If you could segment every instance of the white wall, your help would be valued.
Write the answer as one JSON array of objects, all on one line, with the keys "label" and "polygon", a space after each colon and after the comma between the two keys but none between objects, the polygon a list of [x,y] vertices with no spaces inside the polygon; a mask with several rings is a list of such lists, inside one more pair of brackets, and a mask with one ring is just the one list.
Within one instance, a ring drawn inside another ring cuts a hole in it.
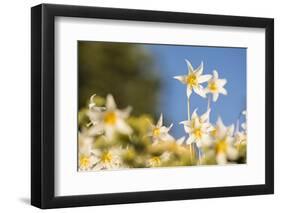
[{"label": "white wall", "polygon": [[[22,1],[18,1],[2,1],[1,4],[0,62],[1,77],[0,78],[0,90],[1,94],[0,115],[1,134],[0,141],[0,160],[1,164],[0,185],[0,212],[38,212],[39,210],[33,207],[29,206],[30,186],[30,7],[42,2],[36,0]],[[157,10],[166,10],[188,12],[218,14],[252,16],[271,17],[275,18],[275,74],[276,90],[275,101],[275,130],[277,134],[281,125],[280,118],[281,100],[279,94],[281,87],[279,83],[281,79],[281,75],[278,71],[281,67],[279,60],[281,49],[280,43],[281,31],[281,27],[280,23],[281,19],[280,6],[278,8],[278,1],[269,0],[265,1],[253,1],[237,0],[233,1],[217,0],[208,1],[196,0],[197,1],[179,0],[168,1],[160,0],[152,0],[148,1],[142,0],[135,1],[129,0],[118,1],[110,0],[105,1],[83,0],[78,1],[70,0],[65,0],[51,1],[45,0],[44,3],[76,4],[98,6],[131,8]],[[281,158],[280,151],[275,152],[275,179],[275,195],[228,198],[152,203],[79,208],[52,210],[58,212],[90,212],[97,211],[110,212],[114,211],[126,213],[127,212],[169,212],[173,211],[184,212],[247,212],[252,212],[256,211],[267,212],[281,208],[281,170],[280,166]],[[275,141],[275,150],[280,150],[281,146],[280,144],[281,136],[276,134]]]}]

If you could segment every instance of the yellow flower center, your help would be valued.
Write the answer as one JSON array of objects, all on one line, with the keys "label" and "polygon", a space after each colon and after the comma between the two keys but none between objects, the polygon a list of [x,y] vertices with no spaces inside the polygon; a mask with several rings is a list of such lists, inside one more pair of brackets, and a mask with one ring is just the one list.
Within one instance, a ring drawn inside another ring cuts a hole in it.
[{"label": "yellow flower center", "polygon": [[220,141],[216,144],[216,152],[219,153],[226,153],[228,145],[227,147],[227,144],[225,140],[222,140]]},{"label": "yellow flower center", "polygon": [[153,136],[158,137],[160,134],[160,128],[156,127],[157,128],[154,128],[152,132]]},{"label": "yellow flower center", "polygon": [[160,165],[161,161],[161,160],[159,156],[155,156],[151,158],[150,161],[152,165],[157,166],[155,165]]},{"label": "yellow flower center", "polygon": [[208,85],[209,90],[212,92],[217,92],[218,91],[218,87],[216,83],[214,82],[210,82]]},{"label": "yellow flower center", "polygon": [[101,156],[101,162],[106,163],[110,163],[112,160],[112,154],[108,151],[106,152],[104,152]]},{"label": "yellow flower center", "polygon": [[104,121],[106,124],[113,125],[116,123],[117,119],[116,113],[114,112],[107,112],[104,116]]},{"label": "yellow flower center", "polygon": [[198,80],[196,75],[194,74],[189,74],[186,78],[186,82],[189,86],[194,87],[198,86]]},{"label": "yellow flower center", "polygon": [[81,156],[79,160],[80,167],[84,168],[88,168],[90,165],[90,158],[87,156]]},{"label": "yellow flower center", "polygon": [[195,129],[194,132],[194,134],[197,139],[200,139],[202,137],[202,133],[201,129],[197,128],[199,129]]}]

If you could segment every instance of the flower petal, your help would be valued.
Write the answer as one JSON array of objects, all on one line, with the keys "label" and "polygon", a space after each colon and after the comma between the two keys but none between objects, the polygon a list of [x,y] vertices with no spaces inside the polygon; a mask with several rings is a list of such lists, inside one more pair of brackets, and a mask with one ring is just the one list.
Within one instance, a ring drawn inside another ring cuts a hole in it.
[{"label": "flower petal", "polygon": [[226,95],[227,95],[227,92],[225,88],[220,88],[219,91],[221,94]]},{"label": "flower petal", "polygon": [[217,136],[219,139],[225,136],[227,129],[222,120],[221,117],[219,117],[216,123],[216,130],[217,130],[216,132]]},{"label": "flower petal", "polygon": [[200,85],[197,86],[199,87],[195,87],[193,88],[195,93],[196,93],[201,96],[201,97],[206,98],[206,94],[204,88]]},{"label": "flower petal", "polygon": [[188,139],[186,141],[187,146],[188,145],[193,143],[195,141],[195,137],[193,135],[189,135]]},{"label": "flower petal", "polygon": [[192,93],[192,89],[188,86],[187,85],[187,90],[186,91],[188,99],[190,97]]},{"label": "flower petal", "polygon": [[197,112],[198,108],[196,108],[193,112],[191,118],[194,119],[198,117]]},{"label": "flower petal", "polygon": [[246,123],[242,123],[241,126],[245,131],[246,129]]},{"label": "flower petal", "polygon": [[194,128],[196,129],[201,128],[201,123],[199,119],[200,118],[195,118],[194,121]]},{"label": "flower petal", "polygon": [[158,121],[156,126],[159,128],[160,127],[163,125],[163,115],[161,112],[161,114]]},{"label": "flower petal", "polygon": [[216,160],[219,165],[225,165],[227,163],[227,159],[225,154],[223,153],[218,153],[216,157]]},{"label": "flower petal", "polygon": [[188,126],[185,126],[184,124],[184,129],[186,133],[191,133],[192,129]]},{"label": "flower petal", "polygon": [[119,117],[125,119],[125,118],[129,117],[130,114],[132,110],[132,108],[133,107],[129,106],[127,107],[123,110],[116,110]]},{"label": "flower petal", "polygon": [[103,123],[98,123],[95,125],[91,126],[88,130],[88,134],[92,136],[94,136],[99,135],[103,133],[105,129],[105,127]]},{"label": "flower petal", "polygon": [[219,77],[218,72],[215,70],[213,70],[213,77],[216,81]]},{"label": "flower petal", "polygon": [[184,121],[179,122],[179,124],[188,125],[190,124],[190,121],[188,120]]},{"label": "flower petal", "polygon": [[184,60],[186,61],[188,68],[188,73],[194,72],[193,71],[194,69],[190,62],[186,59]]},{"label": "flower petal", "polygon": [[210,146],[212,143],[213,142],[211,137],[207,134],[203,134],[202,139],[201,137],[202,145],[205,146]]},{"label": "flower petal", "polygon": [[180,81],[181,83],[186,84],[186,76],[184,75],[180,76],[174,76],[173,78]]},{"label": "flower petal", "polygon": [[229,136],[233,136],[234,130],[235,128],[233,124],[227,128],[227,135]]},{"label": "flower petal", "polygon": [[219,96],[219,94],[217,93],[213,93],[213,102],[216,102]]},{"label": "flower petal", "polygon": [[226,86],[224,85],[228,82],[227,81],[226,79],[217,79],[217,84],[221,87]]},{"label": "flower petal", "polygon": [[108,94],[106,98],[106,106],[107,110],[112,110],[116,109],[116,104],[112,95],[110,94]]},{"label": "flower petal", "polygon": [[210,112],[212,110],[208,109],[205,113],[200,116],[201,122],[207,122],[209,118]]},{"label": "flower petal", "polygon": [[203,61],[201,61],[201,65],[200,63],[199,67],[197,67],[194,71],[197,76],[198,76],[202,75],[203,71],[203,66],[204,68]]},{"label": "flower petal", "polygon": [[105,136],[110,140],[112,140],[115,133],[115,127],[111,125],[105,125]]},{"label": "flower petal", "polygon": [[198,83],[203,83],[208,81],[213,77],[211,75],[207,74],[208,75],[203,75],[199,76]]},{"label": "flower petal", "polygon": [[173,126],[173,124],[172,122],[168,128],[168,131],[170,131],[170,130]]},{"label": "flower petal", "polygon": [[162,135],[161,134],[160,139],[163,141],[174,141],[174,139],[170,134],[166,133]]},{"label": "flower petal", "polygon": [[119,132],[123,134],[127,134],[128,135],[132,133],[132,130],[128,124],[126,124],[126,122],[124,120],[120,119],[118,119],[116,123],[116,128],[118,131]]},{"label": "flower petal", "polygon": [[227,151],[227,157],[231,160],[236,160],[238,156],[238,152],[234,147],[230,146],[228,147],[226,153]]},{"label": "flower petal", "polygon": [[176,140],[176,142],[178,145],[182,145],[184,143],[185,137],[184,136]]}]

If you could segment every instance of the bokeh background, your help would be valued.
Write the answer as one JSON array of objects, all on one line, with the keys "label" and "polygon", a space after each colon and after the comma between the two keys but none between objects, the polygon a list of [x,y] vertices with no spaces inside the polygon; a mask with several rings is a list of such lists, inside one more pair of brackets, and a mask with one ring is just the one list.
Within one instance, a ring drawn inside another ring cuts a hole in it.
[{"label": "bokeh background", "polygon": [[[183,75],[187,73],[186,58],[190,61],[194,67],[199,66],[202,60],[204,63],[204,74],[211,74],[215,68],[218,72],[220,78],[225,78],[228,82],[225,87],[228,92],[227,96],[221,95],[217,102],[211,102],[211,106],[212,110],[210,119],[213,124],[220,115],[226,125],[235,124],[239,119],[239,123],[244,122],[244,116],[241,116],[241,112],[246,109],[246,48],[193,46],[171,45],[149,44],[137,44],[109,42],[79,41],[78,46],[79,110],[83,110],[87,105],[90,97],[93,93],[103,97],[110,93],[113,94],[119,108],[124,108],[129,105],[133,107],[132,115],[150,114],[156,121],[162,111],[164,118],[164,122],[166,126],[174,122],[174,126],[171,130],[171,134],[176,137],[180,137],[186,135],[182,127],[177,124],[187,118],[186,87],[172,77],[178,75]],[[207,110],[207,100],[192,93],[191,100],[191,112],[196,108],[198,108],[199,115]]]}]

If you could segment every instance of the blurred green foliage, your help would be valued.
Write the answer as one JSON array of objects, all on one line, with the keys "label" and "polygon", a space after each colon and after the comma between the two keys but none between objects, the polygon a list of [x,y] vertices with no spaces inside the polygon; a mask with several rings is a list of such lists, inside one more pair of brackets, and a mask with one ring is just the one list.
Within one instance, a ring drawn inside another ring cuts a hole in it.
[{"label": "blurred green foliage", "polygon": [[157,109],[158,99],[158,94],[160,83],[159,78],[155,69],[152,56],[149,53],[143,46],[138,44],[118,43],[105,42],[79,41],[78,44],[78,58],[79,88],[79,110],[87,105],[90,96],[94,94],[105,97],[107,94],[111,94],[116,98],[118,107],[125,107],[129,105],[134,108],[133,114],[138,115],[145,113],[155,116]]}]

